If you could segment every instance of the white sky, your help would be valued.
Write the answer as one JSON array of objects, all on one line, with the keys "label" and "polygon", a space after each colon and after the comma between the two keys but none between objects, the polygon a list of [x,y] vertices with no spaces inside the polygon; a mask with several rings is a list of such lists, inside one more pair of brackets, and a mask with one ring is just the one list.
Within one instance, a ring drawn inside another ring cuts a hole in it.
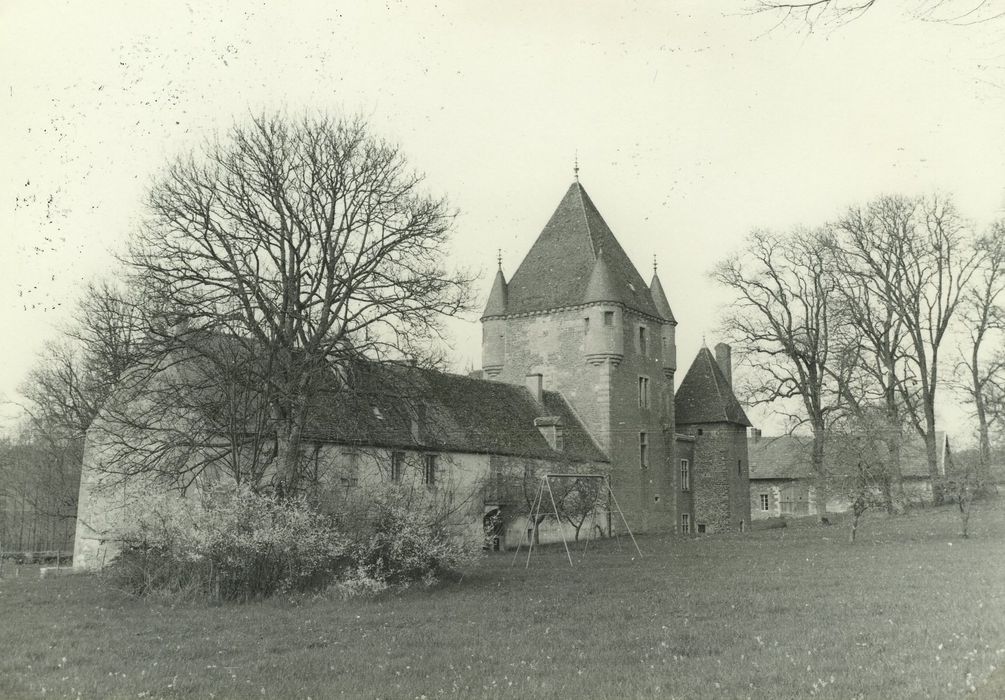
[{"label": "white sky", "polygon": [[[711,345],[723,294],[706,278],[709,269],[753,228],[820,224],[850,205],[884,193],[954,192],[963,211],[982,225],[1003,213],[1005,189],[1005,34],[1002,23],[962,27],[908,19],[897,0],[885,0],[856,22],[807,34],[797,25],[771,31],[772,19],[746,14],[747,0],[631,3],[441,1],[437,3],[82,1],[0,0],[0,322],[0,427],[16,414],[17,389],[39,349],[66,320],[83,283],[112,266],[112,252],[125,241],[151,176],[172,156],[250,113],[277,108],[361,111],[378,133],[399,142],[435,193],[446,193],[460,212],[454,249],[456,263],[483,269],[481,300],[488,294],[497,246],[503,249],[504,271],[511,276],[571,181],[573,153],[579,152],[582,182],[641,272],[648,278],[653,253],[677,319],[680,365],[686,369],[706,334]],[[472,321],[452,323],[458,369],[480,365],[479,326]],[[773,426],[763,413],[753,412],[754,421]]]}]

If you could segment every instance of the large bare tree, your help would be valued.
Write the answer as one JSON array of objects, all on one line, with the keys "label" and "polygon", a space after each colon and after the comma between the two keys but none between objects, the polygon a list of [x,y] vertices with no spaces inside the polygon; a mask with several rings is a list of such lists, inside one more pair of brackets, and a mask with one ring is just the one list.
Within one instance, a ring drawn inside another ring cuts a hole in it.
[{"label": "large bare tree", "polygon": [[1005,309],[1002,305],[1005,300],[1005,220],[993,223],[988,233],[976,243],[982,252],[980,268],[975,276],[975,282],[967,292],[962,303],[962,317],[965,322],[965,341],[961,350],[961,358],[957,366],[958,386],[973,408],[978,430],[978,450],[977,471],[985,482],[991,456],[991,424],[1000,420],[1000,406],[996,398],[1002,394],[1005,387],[1005,351],[1002,347],[1002,334],[1005,329]]},{"label": "large bare tree", "polygon": [[835,343],[842,321],[838,312],[836,283],[824,234],[818,231],[797,231],[785,236],[757,230],[749,237],[745,249],[718,264],[713,271],[713,278],[732,292],[733,300],[724,318],[724,330],[754,371],[744,392],[751,403],[770,403],[778,407],[793,399],[798,402],[798,411],[788,413],[792,429],[807,425],[813,436],[811,456],[821,516],[826,514],[828,483],[824,455],[828,426],[840,415],[842,396],[841,385],[853,363]]},{"label": "large bare tree", "polygon": [[940,500],[936,436],[936,406],[940,382],[941,354],[984,253],[970,244],[969,223],[960,216],[950,198],[937,196],[925,198],[881,197],[865,207],[852,208],[834,225],[834,250],[841,252],[836,264],[845,280],[843,288],[855,290],[844,298],[859,305],[854,315],[864,336],[879,333],[879,338],[870,338],[878,365],[874,378],[886,376],[885,393],[895,384],[897,399],[917,433],[924,439],[935,500]]},{"label": "large bare tree", "polygon": [[[133,287],[142,290],[150,327],[163,344],[154,372],[136,383],[129,401],[156,415],[149,391],[169,385],[149,380],[171,367],[173,379],[164,400],[175,405],[172,431],[183,444],[184,425],[203,435],[235,419],[205,406],[228,394],[240,407],[237,432],[267,431],[273,440],[276,487],[296,490],[303,456],[303,435],[318,388],[337,392],[344,379],[338,368],[357,358],[429,358],[442,330],[442,318],[468,308],[470,276],[446,269],[444,262],[455,216],[445,200],[425,194],[422,177],[411,170],[398,147],[372,136],[362,120],[313,115],[292,119],[278,113],[252,117],[194,154],[175,159],[149,192],[145,222],[133,237],[125,261]],[[209,386],[219,380],[229,387],[229,394]],[[191,469],[191,458],[175,460]],[[163,461],[154,471],[170,470]]]}]

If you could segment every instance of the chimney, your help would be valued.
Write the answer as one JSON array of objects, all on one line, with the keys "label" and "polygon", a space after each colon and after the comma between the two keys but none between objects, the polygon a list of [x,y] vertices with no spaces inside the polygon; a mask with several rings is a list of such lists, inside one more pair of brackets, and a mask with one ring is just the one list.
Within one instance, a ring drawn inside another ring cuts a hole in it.
[{"label": "chimney", "polygon": [[731,353],[731,348],[728,344],[720,343],[715,346],[715,355],[716,361],[727,381],[728,386],[732,389],[732,376]]},{"label": "chimney", "polygon": [[762,436],[762,430],[757,428],[750,428],[750,436],[753,442],[755,443],[759,442]]},{"label": "chimney", "polygon": [[541,374],[528,374],[526,377],[526,387],[533,397],[538,403],[542,403],[543,375]]}]

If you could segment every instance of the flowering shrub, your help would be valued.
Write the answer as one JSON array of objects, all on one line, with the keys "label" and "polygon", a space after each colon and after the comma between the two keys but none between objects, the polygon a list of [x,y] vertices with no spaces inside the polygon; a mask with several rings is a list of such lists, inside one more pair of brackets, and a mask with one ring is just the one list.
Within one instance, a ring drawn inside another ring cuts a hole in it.
[{"label": "flowering shrub", "polygon": [[330,514],[320,512],[303,499],[280,499],[243,490],[217,491],[189,498],[166,495],[145,497],[124,512],[124,539],[128,544],[110,569],[116,583],[137,594],[208,595],[215,598],[242,599],[268,596],[275,593],[320,590],[333,585],[340,597],[376,593],[390,586],[421,580],[431,582],[441,575],[461,570],[473,560],[478,544],[451,535],[435,504],[410,497],[404,490],[388,489]]},{"label": "flowering shrub", "polygon": [[471,565],[480,551],[480,542],[475,538],[452,533],[438,503],[424,498],[406,489],[389,487],[371,494],[366,500],[363,514],[354,514],[353,522],[344,522],[345,531],[352,533],[350,544],[351,557],[358,567],[374,578],[392,584],[399,584],[422,580],[429,584],[444,575],[457,573]]}]

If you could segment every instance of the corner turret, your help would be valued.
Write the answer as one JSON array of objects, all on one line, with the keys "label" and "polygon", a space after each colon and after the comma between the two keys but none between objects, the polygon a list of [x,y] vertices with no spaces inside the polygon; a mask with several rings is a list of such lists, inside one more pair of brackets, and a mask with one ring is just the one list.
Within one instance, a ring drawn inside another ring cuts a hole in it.
[{"label": "corner turret", "polygon": [[504,318],[507,306],[508,286],[500,263],[500,267],[496,274],[490,294],[481,320],[483,329],[482,350],[482,366],[486,376],[490,378],[496,377],[502,369],[505,363],[506,337],[506,324]]},{"label": "corner turret", "polygon": [[672,378],[676,368],[675,328],[677,324],[656,270],[655,261],[653,275],[650,285],[650,294],[657,311],[663,320],[661,325],[662,353],[663,372],[668,378]]},{"label": "corner turret", "polygon": [[619,365],[624,356],[623,311],[613,276],[601,248],[598,252],[584,295],[583,303],[591,305],[587,310],[584,318],[585,332],[584,352],[587,362],[596,366],[608,361],[615,366]]}]

